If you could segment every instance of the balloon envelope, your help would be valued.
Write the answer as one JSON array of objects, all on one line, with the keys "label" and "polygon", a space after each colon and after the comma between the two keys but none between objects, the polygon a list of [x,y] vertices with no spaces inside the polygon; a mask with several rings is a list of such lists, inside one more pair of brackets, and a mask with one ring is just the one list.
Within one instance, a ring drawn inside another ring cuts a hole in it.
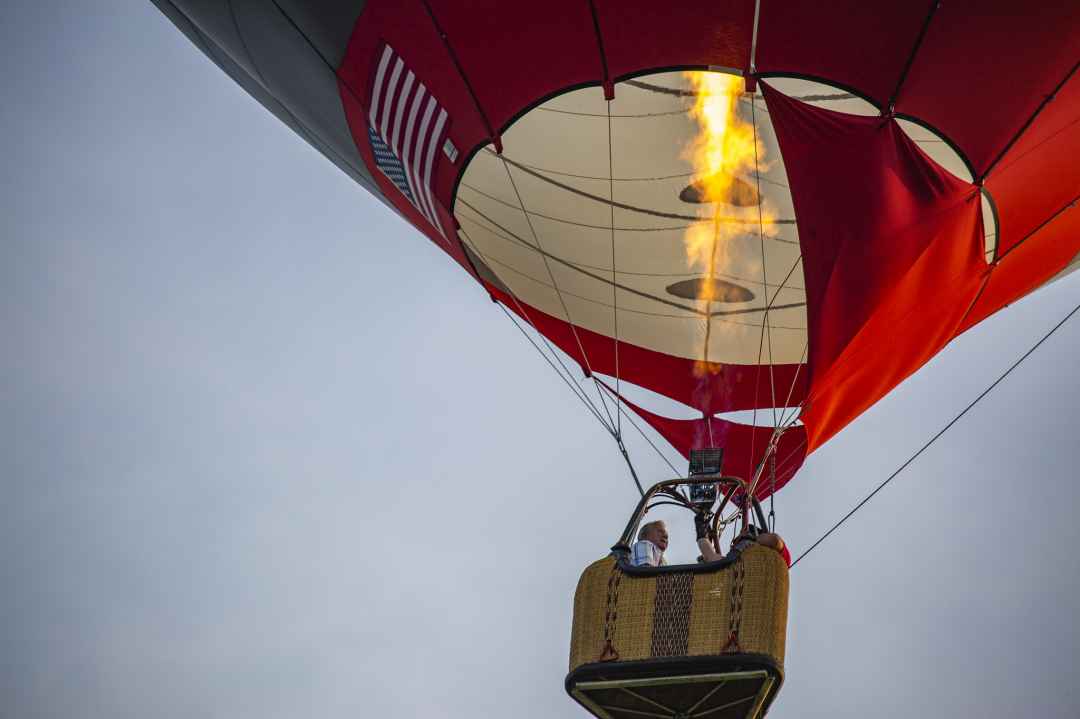
[{"label": "balloon envelope", "polygon": [[[776,440],[777,475],[760,496],[788,482],[805,458],[969,327],[1076,266],[1080,252],[1080,77],[1080,11],[1069,2],[952,2],[940,4],[839,2],[717,3],[618,1],[522,3],[382,0],[260,3],[155,0],[155,4],[209,57],[270,111],[447,253],[497,301],[531,325],[614,393],[637,385],[699,411],[700,419],[671,418],[637,400],[628,405],[685,455],[694,446],[725,445],[728,471],[748,477],[776,437],[772,428],[737,423],[724,413],[802,407],[800,419]],[[751,169],[730,178],[733,193],[721,199],[704,192],[686,151],[699,129],[688,113],[696,92],[683,70],[716,70],[748,77],[736,114],[752,127],[758,154]],[[723,229],[722,255],[708,272],[687,259],[687,236],[701,227]]]}]

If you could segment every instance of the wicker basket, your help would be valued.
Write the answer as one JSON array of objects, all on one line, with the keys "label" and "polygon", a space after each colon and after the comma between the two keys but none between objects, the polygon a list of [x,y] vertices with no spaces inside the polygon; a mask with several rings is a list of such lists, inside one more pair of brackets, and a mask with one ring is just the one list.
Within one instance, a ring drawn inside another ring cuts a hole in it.
[{"label": "wicker basket", "polygon": [[594,687],[621,686],[618,696],[626,697],[627,676],[634,686],[654,684],[661,679],[671,692],[673,672],[687,687],[697,686],[706,675],[738,691],[734,676],[757,677],[750,692],[758,697],[730,714],[734,716],[761,716],[780,686],[785,648],[788,592],[788,568],[779,553],[769,548],[754,544],[738,556],[713,564],[655,569],[624,567],[611,556],[593,563],[584,571],[576,590],[567,689],[577,700],[598,716],[619,716],[612,706],[602,712],[583,690],[586,678],[606,680],[590,682]]}]

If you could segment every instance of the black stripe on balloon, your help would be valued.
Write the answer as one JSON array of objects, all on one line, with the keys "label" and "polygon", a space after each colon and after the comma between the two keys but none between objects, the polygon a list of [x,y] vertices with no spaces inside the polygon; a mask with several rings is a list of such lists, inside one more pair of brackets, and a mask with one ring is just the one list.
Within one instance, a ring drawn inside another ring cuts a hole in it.
[{"label": "black stripe on balloon", "polygon": [[[696,222],[706,221],[700,217],[659,211],[619,202],[586,192],[543,175],[505,156],[500,156],[503,160],[525,173],[559,188],[578,195],[604,204],[631,211],[658,217]],[[735,224],[757,225],[757,220],[732,217],[721,217],[720,222]],[[793,225],[797,222],[793,219],[773,219],[773,224]],[[489,154],[494,154],[488,149]]]},{"label": "black stripe on balloon", "polygon": [[[712,317],[759,313],[766,311],[767,307],[758,307],[708,312],[704,312],[696,308],[642,291],[585,270],[566,260],[550,253],[526,241],[510,230],[497,222],[459,196],[458,201],[481,217],[489,223],[527,247],[567,268],[600,282],[610,285],[642,298],[649,299],[703,317]],[[802,307],[806,306],[805,301],[780,305],[770,305],[769,311]]]}]

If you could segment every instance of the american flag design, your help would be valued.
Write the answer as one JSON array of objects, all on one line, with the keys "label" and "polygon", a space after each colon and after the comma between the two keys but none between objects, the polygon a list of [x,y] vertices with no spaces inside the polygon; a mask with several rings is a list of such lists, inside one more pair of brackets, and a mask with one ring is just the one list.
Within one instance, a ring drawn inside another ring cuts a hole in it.
[{"label": "american flag design", "polygon": [[439,147],[447,130],[448,116],[446,111],[388,44],[384,46],[376,68],[370,101],[369,124],[369,138],[377,167],[445,238],[445,234],[436,211],[431,186],[432,175]]}]

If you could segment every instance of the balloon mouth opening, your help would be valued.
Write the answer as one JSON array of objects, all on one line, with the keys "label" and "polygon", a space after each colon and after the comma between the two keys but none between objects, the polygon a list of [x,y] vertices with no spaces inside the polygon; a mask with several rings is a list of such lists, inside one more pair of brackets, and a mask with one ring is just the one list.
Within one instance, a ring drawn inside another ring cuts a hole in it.
[{"label": "balloon mouth opening", "polygon": [[[683,202],[694,204],[722,203],[738,207],[752,207],[761,204],[761,197],[753,185],[741,179],[734,177],[715,177],[703,178],[694,181],[680,191],[679,198]],[[723,187],[719,193],[709,188]]]},{"label": "balloon mouth opening", "polygon": [[666,291],[671,295],[684,299],[726,303],[741,303],[753,301],[755,296],[751,290],[734,283],[717,278],[698,277],[674,283],[666,287]]},{"label": "balloon mouth opening", "polygon": [[[792,198],[771,122],[760,94],[746,94],[742,78],[720,72],[696,72],[727,91],[722,105],[731,133],[701,141],[701,123],[691,115],[691,105],[706,94],[682,71],[660,70],[641,79],[616,83],[616,98],[610,106],[596,87],[574,87],[524,111],[503,133],[504,155],[489,147],[462,155],[465,161],[455,190],[453,212],[473,268],[494,288],[511,309],[539,313],[643,349],[690,361],[695,384],[727,365],[757,366],[762,326],[771,331],[771,363],[801,364],[807,324],[803,272]],[[705,144],[713,161],[696,163],[691,156]],[[717,383],[706,382],[692,391],[705,395]]]}]

